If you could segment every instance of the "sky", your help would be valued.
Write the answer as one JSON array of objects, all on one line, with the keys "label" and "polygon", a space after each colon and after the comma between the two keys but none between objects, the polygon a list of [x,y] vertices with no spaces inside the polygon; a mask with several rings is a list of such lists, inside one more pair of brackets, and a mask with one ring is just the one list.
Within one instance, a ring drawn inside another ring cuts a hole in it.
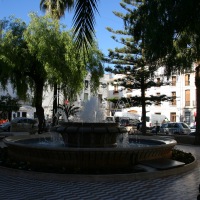
[{"label": "sky", "polygon": [[[96,17],[96,23],[95,28],[97,41],[98,41],[99,48],[106,56],[108,53],[108,49],[114,49],[118,44],[111,38],[112,34],[108,30],[107,32],[106,27],[110,27],[117,30],[121,30],[123,27],[123,22],[120,18],[116,17],[113,13],[113,11],[123,12],[124,11],[119,4],[122,0],[99,0],[98,6],[99,14],[97,12]],[[28,23],[30,19],[28,15],[29,15],[30,12],[35,12],[40,16],[44,15],[44,12],[41,11],[39,6],[40,4],[40,0],[0,0],[0,19],[6,18],[12,15],[23,20],[27,23]],[[65,24],[69,29],[72,28],[72,17],[74,13],[73,10],[71,13],[67,12],[66,11],[65,16],[66,17],[62,18],[61,23]]]}]

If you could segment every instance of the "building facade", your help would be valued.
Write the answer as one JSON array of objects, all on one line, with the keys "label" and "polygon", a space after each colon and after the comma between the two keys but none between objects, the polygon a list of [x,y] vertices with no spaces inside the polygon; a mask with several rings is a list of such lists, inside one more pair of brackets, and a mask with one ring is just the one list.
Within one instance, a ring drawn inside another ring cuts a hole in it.
[{"label": "building facade", "polygon": [[[193,71],[192,73],[176,74],[171,75],[168,79],[168,81],[166,77],[159,75],[162,74],[159,70],[155,77],[155,82],[164,81],[169,84],[158,87],[152,87],[146,90],[146,95],[147,97],[152,95],[157,96],[164,94],[170,97],[172,97],[172,101],[166,102],[161,102],[146,106],[146,110],[148,114],[158,114],[165,115],[170,121],[175,122],[185,122],[189,125],[195,123],[196,109],[196,93],[195,78],[195,74]],[[140,96],[140,90],[134,90],[136,89],[128,90],[122,90],[122,88],[116,85],[113,85],[113,82],[122,76],[124,76],[119,74],[114,76],[110,79],[109,90],[108,94],[109,98],[116,98],[136,96]],[[125,109],[126,105],[124,105],[119,101],[118,105],[111,105],[110,110],[112,114],[117,110],[121,110]],[[128,109],[130,109],[136,113],[141,114],[141,107],[133,107]]]}]

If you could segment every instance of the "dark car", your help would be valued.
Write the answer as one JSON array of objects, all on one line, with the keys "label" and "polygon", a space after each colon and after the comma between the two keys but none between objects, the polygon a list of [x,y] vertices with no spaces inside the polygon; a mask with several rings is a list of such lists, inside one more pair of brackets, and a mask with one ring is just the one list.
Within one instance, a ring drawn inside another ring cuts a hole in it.
[{"label": "dark car", "polygon": [[129,118],[122,118],[120,121],[120,126],[129,126]]},{"label": "dark car", "polygon": [[160,126],[155,126],[151,128],[151,133],[153,133],[158,134],[160,131]]},{"label": "dark car", "polygon": [[18,117],[14,119],[11,122],[11,126],[10,131],[15,132],[28,132],[32,134],[36,133],[38,128],[38,121],[35,119],[23,117]]},{"label": "dark car", "polygon": [[0,132],[10,132],[11,123],[10,122],[6,122],[0,125]]}]

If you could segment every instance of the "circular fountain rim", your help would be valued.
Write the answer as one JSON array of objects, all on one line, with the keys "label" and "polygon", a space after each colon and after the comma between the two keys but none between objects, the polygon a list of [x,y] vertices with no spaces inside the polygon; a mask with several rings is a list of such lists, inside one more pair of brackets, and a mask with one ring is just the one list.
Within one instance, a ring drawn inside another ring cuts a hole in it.
[{"label": "circular fountain rim", "polygon": [[60,146],[62,147],[55,146],[41,145],[27,144],[21,143],[18,141],[27,140],[40,139],[40,138],[44,139],[45,138],[51,138],[50,134],[48,133],[44,133],[46,134],[36,135],[25,135],[13,136],[9,136],[3,139],[4,143],[7,145],[12,145],[24,147],[28,148],[45,149],[49,149],[54,150],[54,149],[58,150],[73,151],[89,151],[93,150],[98,151],[114,151],[112,150],[119,151],[137,150],[144,149],[151,149],[152,147],[156,149],[156,148],[160,148],[168,146],[174,146],[177,144],[176,140],[173,139],[168,137],[165,138],[157,136],[158,137],[151,136],[153,138],[149,138],[150,136],[140,136],[140,140],[143,140],[160,142],[160,144],[147,146],[129,147],[84,147],[70,147]]},{"label": "circular fountain rim", "polygon": [[51,173],[51,176],[49,176],[49,173],[45,172],[29,171],[18,169],[9,168],[9,167],[0,166],[0,169],[6,174],[19,177],[19,172],[21,177],[29,178],[33,178],[39,180],[46,180],[63,181],[67,181],[65,180],[72,181],[85,181],[89,182],[100,181],[104,182],[117,181],[131,181],[153,179],[171,176],[182,174],[191,170],[192,170],[198,166],[198,163],[196,157],[194,156],[195,160],[191,163],[187,164],[182,167],[174,168],[165,170],[157,171],[144,172],[132,173],[128,173],[118,174],[120,173],[112,174],[65,174]]}]

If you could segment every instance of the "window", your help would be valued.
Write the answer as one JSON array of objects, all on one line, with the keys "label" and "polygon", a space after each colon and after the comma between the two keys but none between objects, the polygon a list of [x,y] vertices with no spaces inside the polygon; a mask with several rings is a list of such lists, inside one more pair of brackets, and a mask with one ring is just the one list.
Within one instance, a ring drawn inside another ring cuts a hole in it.
[{"label": "window", "polygon": [[161,84],[160,78],[157,78],[157,83],[156,84],[159,88]]},{"label": "window", "polygon": [[176,92],[172,92],[172,105],[176,105]]},{"label": "window", "polygon": [[85,80],[85,89],[87,90],[89,85],[89,81],[87,80]]},{"label": "window", "polygon": [[20,112],[17,112],[17,117],[20,117]]},{"label": "window", "polygon": [[114,85],[114,89],[113,93],[116,94],[114,93],[118,93],[118,85]]},{"label": "window", "polygon": [[190,106],[190,90],[185,90],[185,106]]},{"label": "window", "polygon": [[13,113],[12,119],[13,117],[13,119],[16,118],[16,113]]},{"label": "window", "polygon": [[22,117],[27,117],[27,112],[22,112]]},{"label": "window", "polygon": [[189,86],[190,84],[190,74],[186,74],[185,77],[185,86]]},{"label": "window", "polygon": [[170,114],[170,121],[172,122],[176,122],[176,114],[177,113],[173,112],[171,113]]},{"label": "window", "polygon": [[175,123],[174,126],[174,128],[179,128],[179,125]]},{"label": "window", "polygon": [[190,119],[191,113],[189,112],[185,112],[185,118],[184,122],[188,124],[190,124]]},{"label": "window", "polygon": [[160,115],[161,115],[161,113],[155,113],[153,114]]},{"label": "window", "polygon": [[172,86],[176,86],[176,76],[172,76]]}]

